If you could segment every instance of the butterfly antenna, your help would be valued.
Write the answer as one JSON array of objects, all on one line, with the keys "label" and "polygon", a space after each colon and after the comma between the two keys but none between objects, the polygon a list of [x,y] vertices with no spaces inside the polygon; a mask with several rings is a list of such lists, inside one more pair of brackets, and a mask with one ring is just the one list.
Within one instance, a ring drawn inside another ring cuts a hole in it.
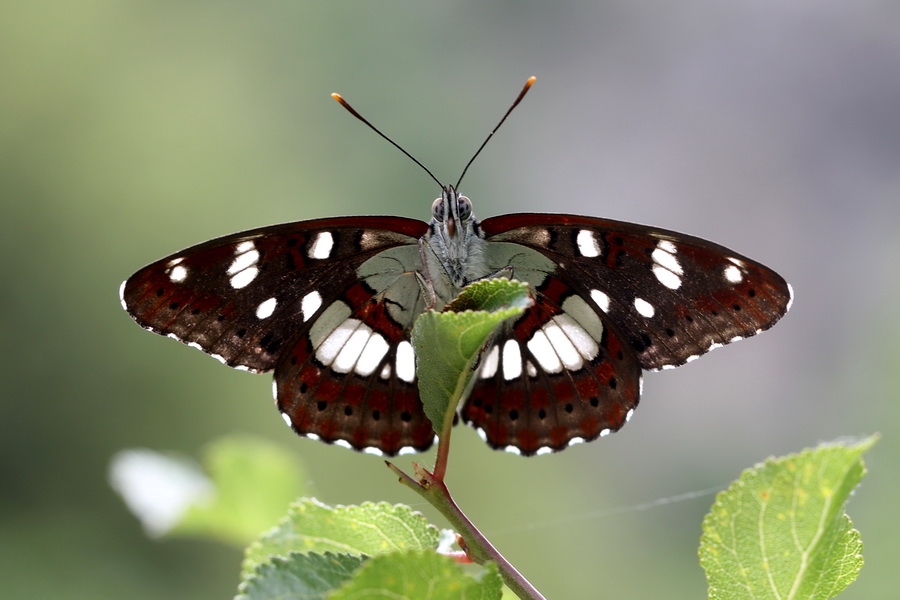
[{"label": "butterfly antenna", "polygon": [[397,143],[381,131],[370,122],[362,116],[344,99],[337,93],[331,93],[332,97],[337,101],[348,111],[355,117],[361,121],[383,138],[390,143],[419,166],[443,189],[443,185],[429,169]]},{"label": "butterfly antenna", "polygon": [[468,169],[495,133],[505,121],[510,114],[522,100],[533,84],[536,80],[536,76],[531,76],[527,81],[523,88],[515,100],[498,123],[493,129],[465,166],[459,179],[455,187],[458,189],[460,184]]}]

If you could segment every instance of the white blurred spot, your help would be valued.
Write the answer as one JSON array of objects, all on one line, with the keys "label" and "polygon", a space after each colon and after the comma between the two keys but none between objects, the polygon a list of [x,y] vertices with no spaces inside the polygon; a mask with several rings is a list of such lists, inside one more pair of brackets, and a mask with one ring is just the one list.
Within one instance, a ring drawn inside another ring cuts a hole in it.
[{"label": "white blurred spot", "polygon": [[179,523],[187,510],[192,506],[210,501],[214,492],[213,484],[192,461],[142,449],[132,449],[119,452],[113,457],[109,471],[109,483],[122,497],[128,507],[140,520],[147,534],[155,537],[164,535]]}]

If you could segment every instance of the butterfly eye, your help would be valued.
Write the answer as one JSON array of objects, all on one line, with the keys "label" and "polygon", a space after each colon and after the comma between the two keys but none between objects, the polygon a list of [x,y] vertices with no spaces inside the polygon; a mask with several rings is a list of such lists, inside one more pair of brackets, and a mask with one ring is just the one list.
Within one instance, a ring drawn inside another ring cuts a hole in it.
[{"label": "butterfly eye", "polygon": [[432,212],[433,218],[440,222],[444,221],[445,211],[444,204],[441,198],[437,198],[433,203],[432,208]]},{"label": "butterfly eye", "polygon": [[469,218],[472,214],[472,204],[469,198],[465,196],[458,196],[458,212],[460,220],[465,220]]}]

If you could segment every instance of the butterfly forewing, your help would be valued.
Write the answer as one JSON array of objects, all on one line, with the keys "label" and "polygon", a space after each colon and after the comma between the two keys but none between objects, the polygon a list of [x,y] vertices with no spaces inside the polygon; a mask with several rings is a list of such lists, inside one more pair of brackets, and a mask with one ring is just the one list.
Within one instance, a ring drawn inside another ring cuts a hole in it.
[{"label": "butterfly forewing", "polygon": [[762,265],[714,243],[684,234],[622,222],[569,215],[515,214],[486,219],[481,225],[490,242],[513,242],[538,251],[556,265],[556,274],[584,299],[590,298],[607,315],[637,353],[642,369],[658,369],[683,364],[718,346],[753,335],[772,326],[788,309],[791,299],[790,287],[778,274]]},{"label": "butterfly forewing", "polygon": [[358,279],[356,269],[368,259],[382,251],[399,246],[414,246],[427,227],[424,222],[396,217],[366,217],[325,219],[272,226],[220,238],[187,249],[156,262],[137,272],[124,283],[120,292],[123,306],[140,325],[157,333],[175,338],[215,356],[230,366],[265,372],[273,368],[283,348],[303,325]]}]

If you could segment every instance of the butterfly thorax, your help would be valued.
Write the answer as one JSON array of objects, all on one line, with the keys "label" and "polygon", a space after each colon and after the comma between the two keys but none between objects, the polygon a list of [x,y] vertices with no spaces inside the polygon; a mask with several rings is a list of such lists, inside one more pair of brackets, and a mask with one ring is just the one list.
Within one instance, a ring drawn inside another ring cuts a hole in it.
[{"label": "butterfly thorax", "polygon": [[448,185],[443,189],[442,196],[434,201],[429,229],[423,239],[425,265],[436,295],[441,304],[448,302],[457,295],[464,286],[489,274],[484,255],[487,243],[472,210],[471,200],[457,192],[452,185]]}]

